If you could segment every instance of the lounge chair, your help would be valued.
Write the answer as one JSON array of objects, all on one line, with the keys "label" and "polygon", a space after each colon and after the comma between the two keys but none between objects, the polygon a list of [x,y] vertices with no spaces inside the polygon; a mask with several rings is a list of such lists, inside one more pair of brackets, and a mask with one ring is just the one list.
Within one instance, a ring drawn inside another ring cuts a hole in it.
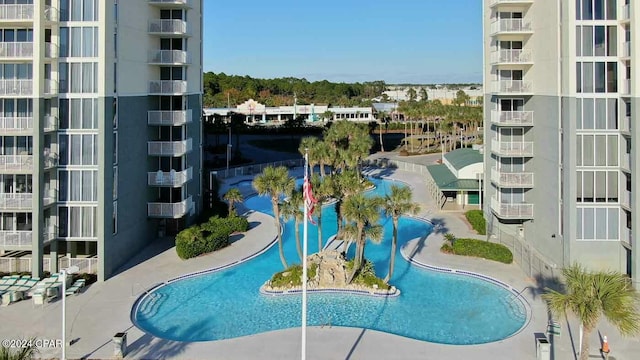
[{"label": "lounge chair", "polygon": [[79,279],[74,282],[72,286],[66,289],[65,295],[73,295],[71,294],[77,295],[84,286],[85,284],[85,280],[83,279]]}]

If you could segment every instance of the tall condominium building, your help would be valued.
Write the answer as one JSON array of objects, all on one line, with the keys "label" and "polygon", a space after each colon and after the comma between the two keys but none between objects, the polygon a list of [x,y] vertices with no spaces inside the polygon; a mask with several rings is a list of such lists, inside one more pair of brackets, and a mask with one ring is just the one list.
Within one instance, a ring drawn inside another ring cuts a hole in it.
[{"label": "tall condominium building", "polygon": [[31,269],[34,275],[72,265],[79,265],[82,271],[96,271],[100,279],[106,279],[154,238],[181,228],[198,212],[201,202],[201,163],[202,15],[202,0],[0,0],[0,271]]},{"label": "tall condominium building", "polygon": [[577,262],[591,269],[610,269],[629,274],[636,285],[640,285],[640,252],[632,239],[632,228],[639,229],[640,191],[636,169],[640,169],[637,140],[640,136],[640,126],[632,125],[640,116],[636,94],[638,79],[636,59],[640,58],[635,20],[640,18],[640,4],[625,0],[484,0],[484,33],[485,135],[485,211],[491,237],[514,245],[525,270],[558,269]]}]

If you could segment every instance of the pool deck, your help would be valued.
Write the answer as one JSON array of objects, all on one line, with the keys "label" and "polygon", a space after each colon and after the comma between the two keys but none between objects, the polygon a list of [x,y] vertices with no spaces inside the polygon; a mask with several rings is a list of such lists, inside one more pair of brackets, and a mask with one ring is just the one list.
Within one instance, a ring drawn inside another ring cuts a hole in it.
[{"label": "pool deck", "polygon": [[[127,331],[128,351],[126,358],[137,359],[300,359],[300,328],[281,330],[228,340],[205,342],[187,343],[162,340],[142,332],[131,323],[130,310],[136,299],[149,287],[184,274],[216,267],[235,262],[259,251],[273,242],[275,235],[272,217],[261,213],[253,212],[247,215],[252,226],[248,232],[233,239],[232,245],[215,253],[186,261],[177,258],[171,238],[159,239],[134,259],[116,276],[106,282],[93,284],[79,295],[67,297],[67,340],[74,342],[67,350],[67,358],[111,359],[113,354],[112,335],[122,331]],[[539,297],[542,291],[515,264],[507,265],[485,260],[448,255],[438,252],[445,232],[451,232],[460,237],[485,238],[474,234],[461,213],[436,211],[420,175],[396,170],[376,170],[369,175],[389,177],[412,185],[415,199],[422,204],[421,216],[439,224],[439,231],[423,239],[413,239],[400,250],[418,261],[433,265],[477,272],[500,280],[519,290],[531,306],[532,316],[528,325],[515,335],[502,341],[482,345],[460,346],[435,344],[370,330],[334,327],[309,327],[307,335],[307,359],[536,359],[536,334],[545,332],[548,317],[546,307]],[[30,299],[0,309],[0,338],[5,339],[34,337],[52,339],[60,339],[61,305],[60,300],[36,307]],[[635,359],[640,350],[640,338],[623,338],[606,323],[602,323],[591,337],[591,358],[599,358],[599,335],[607,335],[612,350],[609,359]],[[577,321],[562,321],[561,336],[553,339],[553,360],[574,359],[572,341],[577,345]],[[56,358],[60,356],[60,349],[40,349],[39,358]],[[224,193],[225,185],[248,179],[240,177],[225,181],[220,194]]]}]

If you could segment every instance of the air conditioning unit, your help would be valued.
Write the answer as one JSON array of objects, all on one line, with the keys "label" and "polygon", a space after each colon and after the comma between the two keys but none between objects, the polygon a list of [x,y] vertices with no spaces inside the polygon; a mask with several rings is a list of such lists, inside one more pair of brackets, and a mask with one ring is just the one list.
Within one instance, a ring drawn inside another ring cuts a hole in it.
[{"label": "air conditioning unit", "polygon": [[517,232],[520,237],[523,238],[524,238],[524,227],[522,226],[518,226],[517,228]]}]

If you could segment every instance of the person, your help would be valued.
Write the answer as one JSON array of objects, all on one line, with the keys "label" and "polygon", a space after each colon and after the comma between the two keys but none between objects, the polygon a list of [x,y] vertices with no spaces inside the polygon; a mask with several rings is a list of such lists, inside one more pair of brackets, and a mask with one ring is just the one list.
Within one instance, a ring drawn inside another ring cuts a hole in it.
[{"label": "person", "polygon": [[606,360],[610,351],[610,348],[608,342],[607,336],[604,336],[603,339],[602,348],[601,350],[604,355]]}]

